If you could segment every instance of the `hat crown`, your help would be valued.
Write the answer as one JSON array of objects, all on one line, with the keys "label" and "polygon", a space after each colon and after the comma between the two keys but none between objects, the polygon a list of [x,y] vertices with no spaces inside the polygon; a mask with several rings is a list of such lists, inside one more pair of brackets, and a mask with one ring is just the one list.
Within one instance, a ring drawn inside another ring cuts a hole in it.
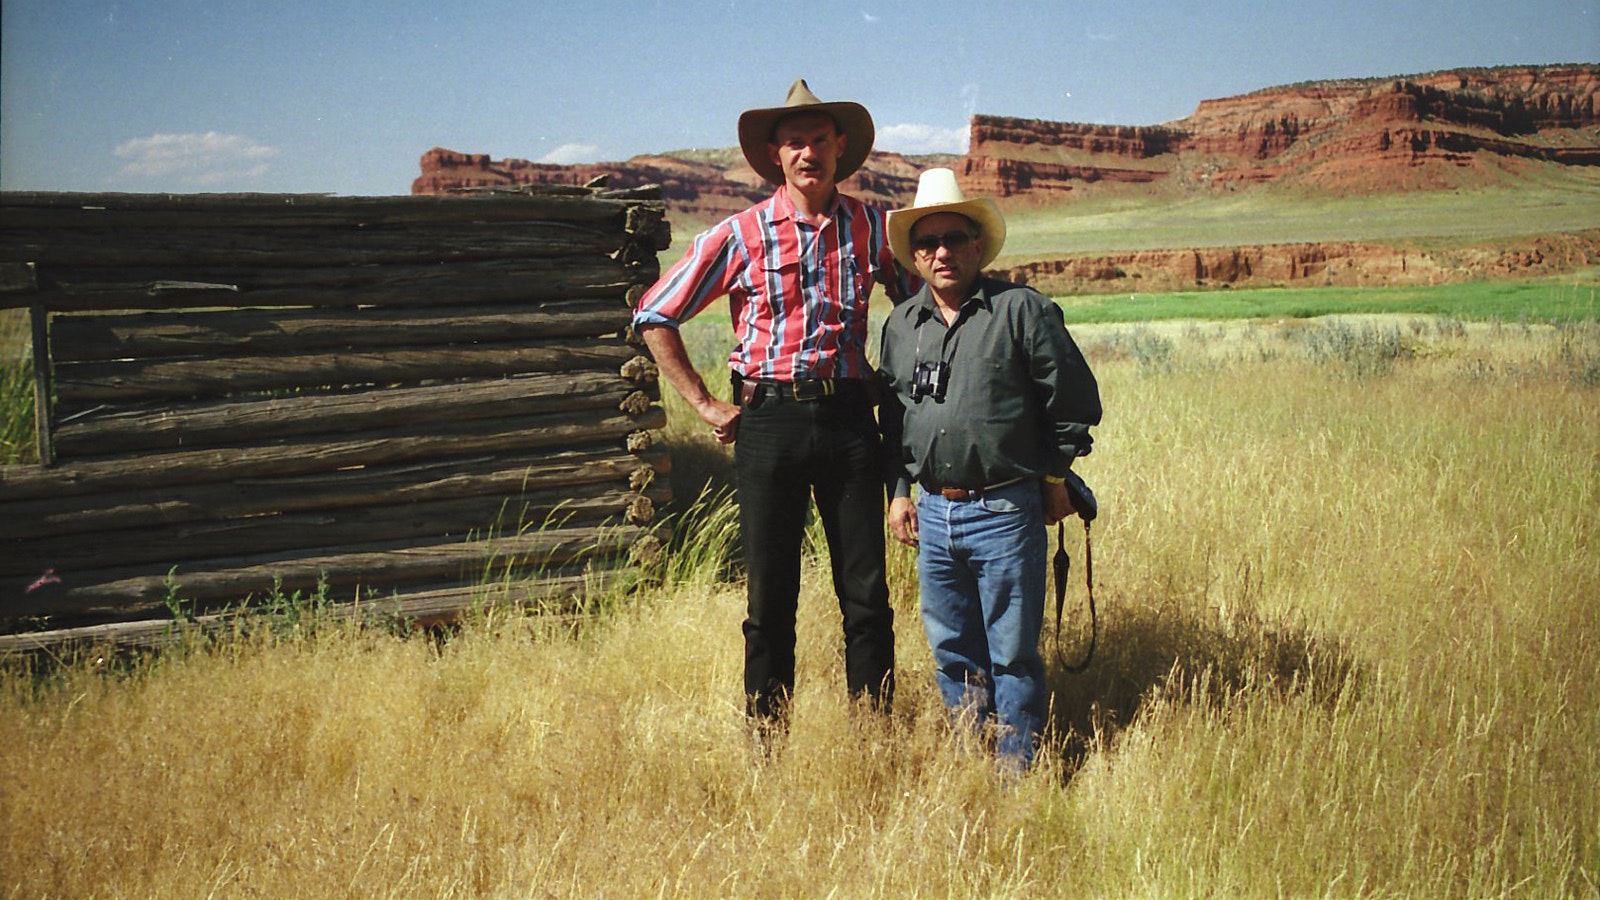
[{"label": "hat crown", "polygon": [[784,105],[786,107],[817,105],[823,103],[809,88],[804,78],[796,80],[788,91]]},{"label": "hat crown", "polygon": [[938,167],[925,170],[920,176],[918,186],[913,203],[913,208],[965,202],[966,198],[957,183],[954,171],[949,168]]},{"label": "hat crown", "polygon": [[967,199],[958,184],[955,172],[950,168],[936,167],[925,170],[920,174],[916,193],[910,206],[890,211],[887,216],[887,230],[891,250],[898,261],[909,270],[916,268],[916,259],[912,251],[910,234],[916,223],[926,216],[947,212],[963,216],[973,223],[983,241],[983,248],[978,267],[987,267],[998,255],[1006,238],[1006,226],[1004,218],[994,201],[986,197]]}]

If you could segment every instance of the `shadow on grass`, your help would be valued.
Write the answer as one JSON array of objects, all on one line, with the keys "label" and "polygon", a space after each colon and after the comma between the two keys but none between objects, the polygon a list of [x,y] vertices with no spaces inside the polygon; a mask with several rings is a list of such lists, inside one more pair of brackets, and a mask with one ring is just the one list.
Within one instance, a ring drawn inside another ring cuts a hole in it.
[{"label": "shadow on grass", "polygon": [[674,506],[680,510],[685,509],[697,498],[704,496],[733,495],[735,476],[732,449],[712,442],[695,440],[670,440],[665,447],[671,455],[672,465],[668,478],[672,491]]},{"label": "shadow on grass", "polygon": [[[1162,691],[1185,702],[1215,702],[1247,691],[1299,696],[1330,709],[1344,692],[1360,688],[1362,668],[1345,645],[1299,626],[1279,626],[1250,613],[1219,615],[1215,609],[1191,610],[1127,601],[1112,595],[1108,604],[1117,614],[1102,618],[1098,646],[1086,671],[1076,674],[1066,671],[1061,659],[1054,654],[1049,622],[1045,636],[1046,678],[1052,697],[1051,721],[1070,778],[1094,746],[1107,746],[1140,715],[1141,709]],[[1076,664],[1089,644],[1086,625],[1083,635],[1067,633],[1073,622],[1070,615],[1061,635],[1065,661]],[[1195,696],[1195,677],[1206,675],[1204,697]]]},{"label": "shadow on grass", "polygon": [[705,579],[716,582],[726,582],[742,577],[742,545],[740,541],[732,449],[715,443],[686,439],[667,444],[672,457],[672,467],[668,476],[673,498],[665,520],[671,526],[671,536],[667,551],[669,578],[678,581]]}]

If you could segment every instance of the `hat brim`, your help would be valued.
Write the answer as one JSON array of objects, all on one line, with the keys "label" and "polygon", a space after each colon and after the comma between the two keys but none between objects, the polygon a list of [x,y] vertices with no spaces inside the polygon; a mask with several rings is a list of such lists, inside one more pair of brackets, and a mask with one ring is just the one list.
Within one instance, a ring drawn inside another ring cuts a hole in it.
[{"label": "hat brim", "polygon": [[993,199],[984,197],[955,202],[892,210],[888,213],[886,226],[891,250],[897,261],[909,271],[917,272],[910,234],[915,224],[926,216],[941,213],[955,213],[966,217],[976,224],[984,244],[984,251],[979,260],[979,270],[987,268],[1000,253],[1006,238],[1006,223]]},{"label": "hat brim", "polygon": [[830,116],[835,122],[839,131],[847,136],[845,150],[837,162],[834,178],[836,183],[855,173],[869,156],[875,139],[875,129],[871,115],[863,105],[847,101],[836,101],[749,110],[740,115],[738,133],[741,148],[747,161],[759,176],[773,184],[784,184],[785,177],[781,167],[772,161],[768,150],[775,127],[781,119],[793,115],[820,113]]}]

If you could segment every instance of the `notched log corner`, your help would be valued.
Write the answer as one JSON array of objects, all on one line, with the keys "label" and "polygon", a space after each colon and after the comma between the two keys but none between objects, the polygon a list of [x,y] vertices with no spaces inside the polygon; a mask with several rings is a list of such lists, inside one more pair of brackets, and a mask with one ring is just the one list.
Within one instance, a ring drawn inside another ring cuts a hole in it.
[{"label": "notched log corner", "polygon": [[633,498],[629,503],[624,514],[625,519],[629,524],[640,525],[647,524],[653,521],[655,517],[655,509],[653,501],[646,496],[640,495]]},{"label": "notched log corner", "polygon": [[641,491],[649,487],[654,482],[657,473],[653,466],[646,465],[632,470],[629,475],[629,485],[632,490]]},{"label": "notched log corner", "polygon": [[621,365],[619,372],[624,378],[636,383],[645,383],[657,381],[659,374],[659,370],[656,364],[649,358],[641,355],[634,357]]},{"label": "notched log corner", "polygon": [[642,536],[629,547],[628,556],[631,563],[643,570],[644,574],[653,573],[664,565],[666,560],[665,545],[658,535],[651,533]]},{"label": "notched log corner", "polygon": [[620,410],[630,415],[637,416],[645,414],[652,407],[652,401],[647,393],[641,391],[633,391],[627,395],[619,405]]}]

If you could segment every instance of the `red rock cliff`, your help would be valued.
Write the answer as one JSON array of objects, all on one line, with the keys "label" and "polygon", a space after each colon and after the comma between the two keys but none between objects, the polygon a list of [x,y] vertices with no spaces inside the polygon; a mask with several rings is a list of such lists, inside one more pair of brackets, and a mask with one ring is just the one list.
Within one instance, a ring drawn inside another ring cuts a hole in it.
[{"label": "red rock cliff", "polygon": [[[1600,64],[1458,70],[1397,78],[1343,80],[1286,86],[1201,102],[1193,115],[1167,124],[1146,126],[1104,125],[978,115],[971,120],[966,157],[908,157],[875,152],[844,189],[886,207],[906,204],[913,197],[918,171],[932,165],[953,165],[969,193],[1051,203],[1075,190],[1118,185],[1172,184],[1187,189],[1224,189],[1244,182],[1274,182],[1340,190],[1401,190],[1458,186],[1493,158],[1517,158],[1566,165],[1600,165]],[[432,194],[467,188],[543,183],[583,183],[604,174],[615,188],[657,183],[670,210],[706,221],[741,209],[772,193],[736,153],[649,155],[618,162],[563,166],[434,149],[424,154],[412,193]]]},{"label": "red rock cliff", "polygon": [[[627,188],[650,184],[660,184],[664,201],[672,211],[707,220],[718,219],[771,196],[773,190],[741,158],[734,164],[661,155],[640,155],[626,161],[571,165],[544,164],[518,159],[491,160],[486,154],[467,154],[436,147],[421,156],[421,175],[412,183],[412,194],[441,194],[465,189],[507,187],[530,184],[582,184],[604,175],[611,188]],[[873,153],[865,165],[842,186],[850,194],[884,206],[896,206],[914,194],[918,173],[928,164],[952,165],[956,157],[916,163],[894,153]]]},{"label": "red rock cliff", "polygon": [[[1194,187],[1277,180],[1347,189],[1448,186],[1450,167],[1471,168],[1483,156],[1518,157],[1569,165],[1600,165],[1600,65],[1459,70],[1405,78],[1349,80],[1273,88],[1235,97],[1203,101],[1191,116],[1158,127],[1107,126],[979,116],[972,120],[969,152],[962,169],[966,189],[1001,196],[1031,196],[1042,200],[1096,182],[1173,180]],[[1429,166],[1443,167],[1431,181],[1404,170]]]}]

